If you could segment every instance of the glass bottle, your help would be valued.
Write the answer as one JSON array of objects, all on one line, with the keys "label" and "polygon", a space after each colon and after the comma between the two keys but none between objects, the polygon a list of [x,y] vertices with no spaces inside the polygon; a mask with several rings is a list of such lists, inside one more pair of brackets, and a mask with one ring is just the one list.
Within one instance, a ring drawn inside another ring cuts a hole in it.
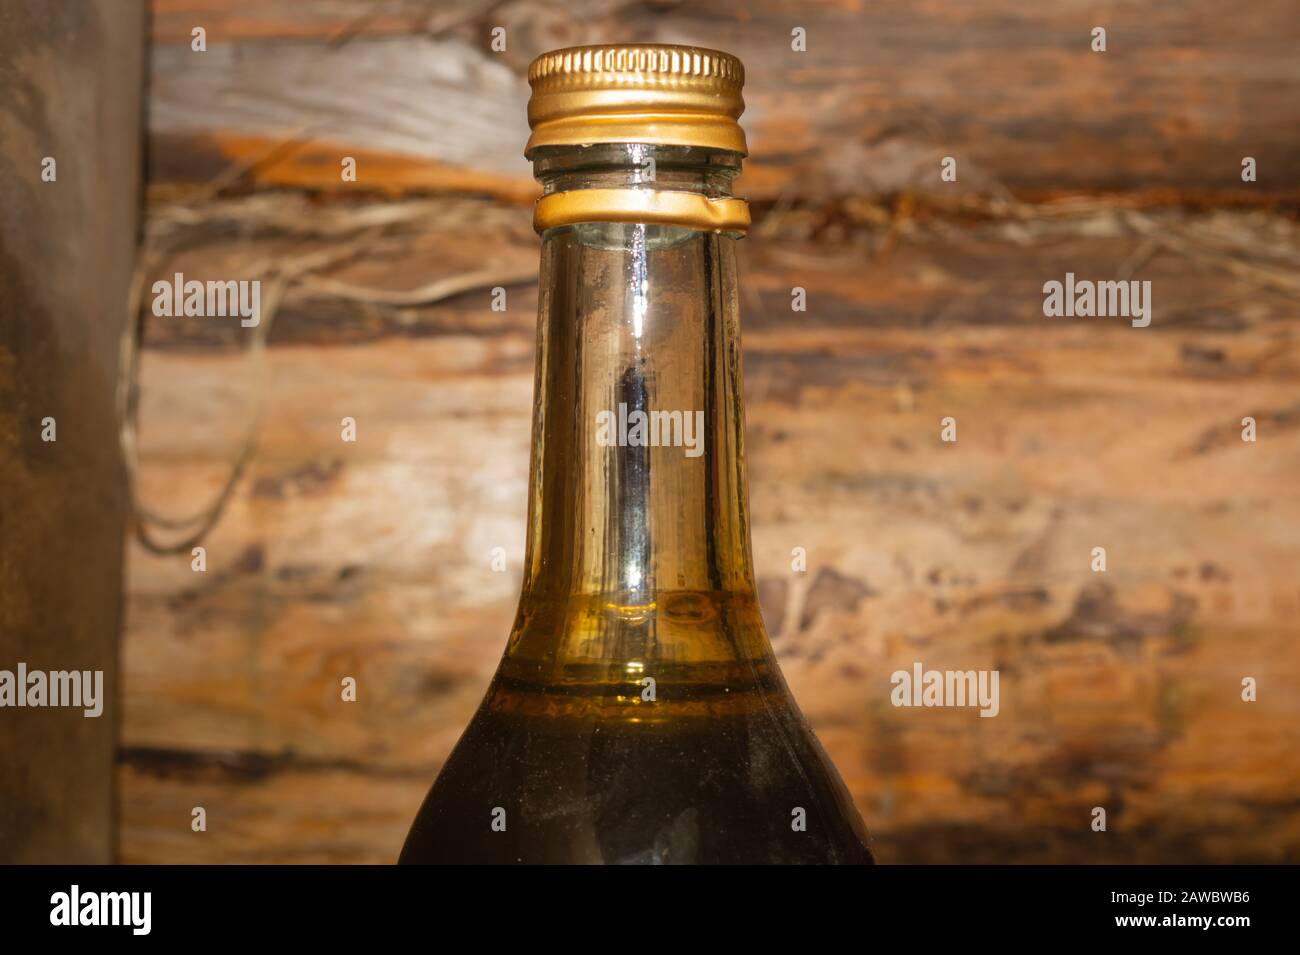
[{"label": "glass bottle", "polygon": [[730,191],[746,148],[740,128],[742,66],[730,55],[694,48],[641,45],[577,48],[541,56],[530,69],[532,138],[526,152],[544,189],[534,220],[542,236],[538,348],[527,542],[521,600],[507,648],[487,694],[420,808],[400,857],[401,863],[870,863],[867,835],[847,790],[795,704],[774,659],[756,600],[748,525],[735,245],[748,223],[747,208]]}]

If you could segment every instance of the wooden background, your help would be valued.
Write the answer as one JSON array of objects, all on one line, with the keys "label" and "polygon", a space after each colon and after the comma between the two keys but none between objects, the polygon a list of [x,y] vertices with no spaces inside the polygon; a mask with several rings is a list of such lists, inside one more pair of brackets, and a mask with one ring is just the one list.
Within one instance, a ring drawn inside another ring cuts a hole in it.
[{"label": "wooden background", "polygon": [[[169,513],[200,508],[228,473],[259,380],[266,382],[258,452],[206,544],[209,569],[130,545],[120,805],[122,861],[392,862],[419,801],[483,693],[512,621],[522,558],[536,301],[523,72],[534,54],[567,43],[650,40],[720,46],[745,59],[751,158],[739,190],[754,199],[758,226],[742,245],[750,487],[761,599],[784,673],[858,801],[882,861],[1300,861],[1300,353],[1298,349],[1300,29],[1289,3],[1010,3],[617,3],[154,0],[149,126],[148,277],[286,279],[260,372],[247,331],[228,321],[149,319],[142,379],[140,497]],[[919,660],[936,669],[999,668],[1002,714],[892,708],[888,675]],[[1042,317],[1042,283],[1070,271],[1082,278],[1151,280],[1154,324]],[[340,157],[358,158],[359,182],[339,181]],[[490,311],[491,286],[509,285],[508,310]],[[939,181],[943,155],[958,158],[959,182]],[[358,703],[339,701],[342,677],[358,678]],[[958,419],[957,444],[938,440],[942,417]],[[1107,807],[1109,832],[1091,832],[1091,807]],[[791,287],[807,288],[808,312],[790,312]],[[1241,157],[1257,158],[1259,181],[1240,181]],[[792,27],[808,30],[808,53],[790,52]],[[1259,420],[1257,443],[1239,440],[1244,415]],[[1090,571],[1092,547],[1107,547],[1108,572]],[[487,49],[496,25],[507,27],[507,53]],[[1096,25],[1108,28],[1108,52],[1088,49]],[[808,572],[791,572],[791,548],[807,548]],[[340,441],[341,417],[358,421],[357,443]],[[1258,703],[1240,701],[1245,676],[1259,681]],[[207,832],[190,831],[194,806],[207,809]],[[207,29],[207,52],[190,49],[192,27]],[[491,571],[492,548],[507,551],[509,572]]]}]

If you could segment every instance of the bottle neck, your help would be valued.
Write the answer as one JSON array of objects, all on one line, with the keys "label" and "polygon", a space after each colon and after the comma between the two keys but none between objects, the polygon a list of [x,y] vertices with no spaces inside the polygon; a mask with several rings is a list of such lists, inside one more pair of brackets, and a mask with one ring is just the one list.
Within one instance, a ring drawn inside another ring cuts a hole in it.
[{"label": "bottle neck", "polygon": [[[508,655],[526,644],[529,626],[556,634],[546,655],[554,659],[556,641],[582,647],[585,660],[692,652],[682,647],[668,650],[664,614],[743,615],[746,629],[757,628],[744,470],[742,388],[733,237],[679,226],[636,223],[586,223],[550,229],[543,234],[538,354],[527,548],[520,618]],[[606,146],[564,149],[535,159],[546,191],[592,188],[662,188],[725,197],[739,157],[678,148]],[[643,179],[647,161],[653,160],[654,180]]]}]

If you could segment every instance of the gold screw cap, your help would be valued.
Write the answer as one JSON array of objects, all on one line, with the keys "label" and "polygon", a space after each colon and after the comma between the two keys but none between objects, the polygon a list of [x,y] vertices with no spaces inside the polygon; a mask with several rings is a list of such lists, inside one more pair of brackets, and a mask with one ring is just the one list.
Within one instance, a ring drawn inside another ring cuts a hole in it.
[{"label": "gold screw cap", "polygon": [[699,47],[652,44],[618,44],[567,48],[546,53],[534,60],[527,73],[532,92],[527,112],[532,132],[524,152],[528,158],[537,147],[621,142],[704,147],[747,154],[746,139],[738,121],[743,109],[744,64],[727,53]]}]

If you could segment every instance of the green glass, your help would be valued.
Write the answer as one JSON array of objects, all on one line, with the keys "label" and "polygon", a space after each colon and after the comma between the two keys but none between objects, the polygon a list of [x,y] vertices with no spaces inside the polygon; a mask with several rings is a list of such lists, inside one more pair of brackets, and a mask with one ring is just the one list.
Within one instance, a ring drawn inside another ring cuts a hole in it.
[{"label": "green glass", "polygon": [[[593,223],[550,229],[543,235],[528,534],[521,601],[506,651],[487,694],[419,810],[399,860],[403,863],[870,863],[867,832],[843,783],[802,716],[778,670],[757,604],[749,539],[734,237],[667,225]],[[692,148],[625,145],[547,148],[533,158],[545,191],[632,186],[727,196],[741,157]]]}]

